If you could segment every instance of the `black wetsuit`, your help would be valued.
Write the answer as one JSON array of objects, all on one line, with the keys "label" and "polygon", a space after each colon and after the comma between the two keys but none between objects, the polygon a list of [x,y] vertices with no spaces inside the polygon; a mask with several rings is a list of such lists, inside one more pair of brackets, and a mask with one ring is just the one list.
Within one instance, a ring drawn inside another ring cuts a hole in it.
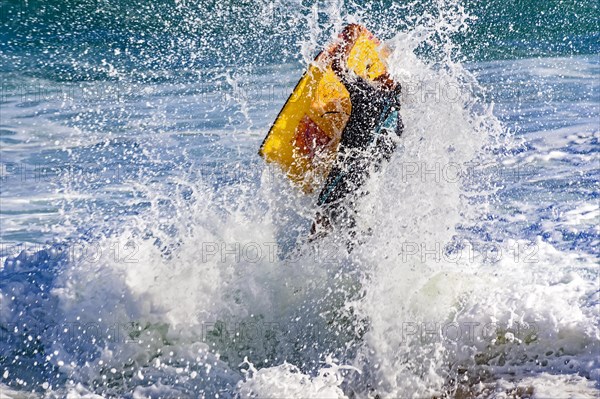
[{"label": "black wetsuit", "polygon": [[[386,129],[380,127],[391,113],[399,110],[400,106],[398,97],[400,89],[388,90],[378,88],[361,77],[344,75],[340,79],[349,93],[352,107],[350,116],[342,135],[336,160],[319,196],[318,203],[320,209],[316,224],[325,225],[331,224],[348,228],[354,227],[354,219],[349,212],[353,207],[355,201],[362,193],[360,189],[367,179],[372,165],[377,169],[383,160],[389,160],[395,148],[395,143]],[[399,114],[394,129],[397,136],[401,135],[403,127]],[[345,203],[341,204],[344,199]]]}]

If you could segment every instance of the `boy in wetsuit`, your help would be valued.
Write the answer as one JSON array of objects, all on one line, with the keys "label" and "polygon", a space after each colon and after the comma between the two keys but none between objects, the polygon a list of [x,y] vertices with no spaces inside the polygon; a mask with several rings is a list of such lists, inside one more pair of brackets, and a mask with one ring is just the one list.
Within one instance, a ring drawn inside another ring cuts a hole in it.
[{"label": "boy in wetsuit", "polygon": [[[367,81],[348,70],[346,64],[349,53],[362,28],[357,25],[349,25],[342,34],[342,41],[333,55],[332,68],[349,93],[351,102],[351,114],[342,134],[336,159],[318,199],[319,209],[311,230],[313,238],[326,234],[333,226],[347,229],[353,234],[355,223],[352,213],[356,200],[361,196],[360,188],[367,180],[372,165],[378,169],[383,160],[389,160],[395,148],[395,143],[386,130],[381,128],[387,118],[400,108],[399,100],[400,86],[385,73],[373,82]],[[394,130],[399,137],[402,133],[403,126],[398,112]]]}]

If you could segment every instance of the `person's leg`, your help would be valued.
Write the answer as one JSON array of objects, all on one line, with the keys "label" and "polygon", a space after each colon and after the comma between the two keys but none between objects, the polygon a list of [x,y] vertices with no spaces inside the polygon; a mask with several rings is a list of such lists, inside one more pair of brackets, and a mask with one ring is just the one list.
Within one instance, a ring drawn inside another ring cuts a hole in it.
[{"label": "person's leg", "polygon": [[364,152],[355,150],[348,154],[342,148],[319,196],[318,204],[319,209],[311,230],[312,234],[321,235],[325,234],[334,228],[351,230],[355,228],[354,207],[358,198],[362,195],[361,188],[368,178],[371,165],[371,154],[364,154]]},{"label": "person's leg", "polygon": [[390,134],[386,130],[376,138],[373,163],[376,171],[380,171],[382,166],[384,162],[389,162],[397,146],[396,142],[391,134]]}]

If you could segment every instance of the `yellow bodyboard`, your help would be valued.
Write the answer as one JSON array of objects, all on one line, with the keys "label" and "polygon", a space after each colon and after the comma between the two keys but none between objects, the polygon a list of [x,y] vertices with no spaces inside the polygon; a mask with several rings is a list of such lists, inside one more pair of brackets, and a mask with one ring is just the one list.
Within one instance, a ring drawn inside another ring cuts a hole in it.
[{"label": "yellow bodyboard", "polygon": [[[300,80],[273,124],[258,153],[269,162],[278,164],[293,181],[301,186],[305,191],[310,192],[317,188],[329,172],[336,154],[342,132],[348,120],[351,109],[349,94],[331,68],[329,53],[332,49],[333,45],[319,54]],[[355,41],[348,56],[347,67],[363,78],[373,80],[387,71],[386,66],[378,51],[379,41],[365,28]]]}]

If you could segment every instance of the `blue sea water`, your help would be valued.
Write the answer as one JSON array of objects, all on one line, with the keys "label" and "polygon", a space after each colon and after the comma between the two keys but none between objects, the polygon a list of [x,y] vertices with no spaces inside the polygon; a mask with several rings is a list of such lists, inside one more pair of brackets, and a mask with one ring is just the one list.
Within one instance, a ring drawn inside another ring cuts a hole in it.
[{"label": "blue sea water", "polygon": [[[600,391],[599,279],[600,77],[598,3],[581,1],[463,3],[448,0],[432,2],[256,1],[189,1],[129,2],[111,1],[5,1],[1,3],[0,94],[0,397],[123,397],[127,398],[276,397],[597,397]],[[358,207],[359,243],[349,254],[341,232],[316,243],[306,243],[316,199],[290,184],[277,168],[265,164],[256,151],[308,62],[348,22],[362,22],[391,47],[390,72],[402,83],[405,132],[390,163],[367,184],[369,193]]]}]

